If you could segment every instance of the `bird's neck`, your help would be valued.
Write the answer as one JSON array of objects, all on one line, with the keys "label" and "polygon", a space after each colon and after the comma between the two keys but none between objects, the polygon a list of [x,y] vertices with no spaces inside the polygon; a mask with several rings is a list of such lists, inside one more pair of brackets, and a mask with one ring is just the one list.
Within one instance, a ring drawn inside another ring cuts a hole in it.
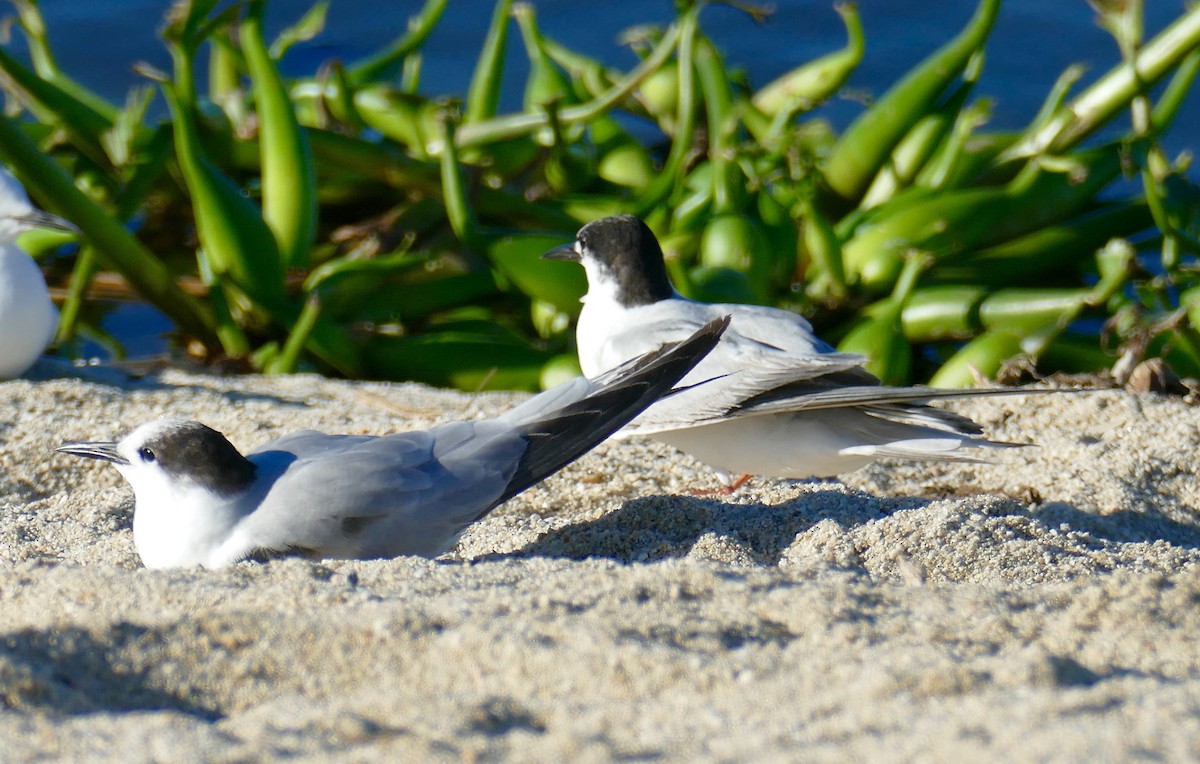
[{"label": "bird's neck", "polygon": [[678,295],[666,275],[664,268],[660,262],[656,268],[645,269],[633,266],[624,260],[609,264],[602,264],[585,258],[583,262],[588,284],[588,291],[583,300],[584,304],[608,305],[630,308],[649,305]]},{"label": "bird's neck", "polygon": [[213,555],[229,537],[244,514],[240,493],[221,497],[193,483],[173,484],[164,482],[135,488],[136,502],[133,527],[135,545],[144,565],[149,568],[183,567],[199,565],[212,566]]}]

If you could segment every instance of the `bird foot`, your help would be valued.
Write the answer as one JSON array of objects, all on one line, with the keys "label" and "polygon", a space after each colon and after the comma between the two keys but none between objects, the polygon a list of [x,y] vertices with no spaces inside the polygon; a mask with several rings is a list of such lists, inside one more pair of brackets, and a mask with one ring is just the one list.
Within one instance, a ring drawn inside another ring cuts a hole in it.
[{"label": "bird foot", "polygon": [[733,494],[745,484],[752,476],[749,474],[743,474],[728,485],[713,489],[692,489],[688,492],[694,496],[708,496],[719,495],[728,496]]}]

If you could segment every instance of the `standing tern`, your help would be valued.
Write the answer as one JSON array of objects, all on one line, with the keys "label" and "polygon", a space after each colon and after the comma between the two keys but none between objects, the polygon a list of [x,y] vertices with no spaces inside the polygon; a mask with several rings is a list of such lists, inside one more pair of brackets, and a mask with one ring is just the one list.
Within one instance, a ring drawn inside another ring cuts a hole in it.
[{"label": "standing tern", "polygon": [[679,339],[718,315],[730,315],[733,321],[718,346],[683,382],[716,378],[709,384],[660,402],[631,423],[619,436],[645,434],[687,452],[713,468],[721,482],[733,491],[752,475],[799,479],[834,476],[857,469],[880,457],[951,461],[978,461],[962,448],[1010,446],[983,438],[980,426],[963,416],[923,404],[937,398],[1021,392],[1013,390],[951,390],[887,387],[862,367],[864,356],[840,352],[813,334],[810,323],[792,312],[764,306],[702,303],[681,297],[669,281],[659,243],[646,224],[634,216],[622,215],[597,220],[581,228],[575,241],[546,253],[545,258],[580,262],[586,273],[588,288],[576,329],[579,360],[584,375],[595,376],[661,343]]},{"label": "standing tern", "polygon": [[537,395],[498,417],[379,437],[324,434],[306,429],[263,444],[244,457],[222,434],[197,422],[171,419],[143,424],[119,442],[80,442],[64,444],[58,452],[110,461],[131,485],[135,495],[133,538],[142,562],[149,568],[193,566],[221,567],[244,559],[296,555],[318,558],[379,558],[406,555],[436,556],[450,549],[467,527],[501,504],[577,459],[664,395],[712,349],[729,323],[720,317],[679,342],[668,343],[592,380],[580,377]]},{"label": "standing tern", "polygon": [[40,227],[75,231],[74,226],[58,217],[34,208],[20,182],[7,170],[0,168],[0,379],[17,377],[29,369],[53,339],[58,326],[58,312],[51,300],[41,271],[30,256],[17,247],[16,240],[22,232]]}]

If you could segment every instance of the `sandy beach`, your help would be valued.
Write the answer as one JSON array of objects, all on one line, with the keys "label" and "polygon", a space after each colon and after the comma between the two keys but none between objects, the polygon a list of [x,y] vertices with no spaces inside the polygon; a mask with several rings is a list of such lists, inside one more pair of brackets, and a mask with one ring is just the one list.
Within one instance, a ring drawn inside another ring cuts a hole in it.
[{"label": "sandy beach", "polygon": [[140,379],[110,368],[76,369],[44,360],[28,379],[0,383],[0,728],[5,761],[58,758],[80,761],[441,761],[513,759],[531,761],[956,761],[969,757],[1013,761],[1183,760],[1200,758],[1200,520],[1200,410],[1178,398],[1120,391],[1002,397],[954,403],[997,439],[1038,445],[1002,451],[987,465],[877,464],[833,482],[754,481],[733,497],[687,495],[718,484],[702,466],[665,446],[642,440],[610,441],[560,474],[506,504],[467,533],[454,553],[432,560],[243,562],[226,570],[147,571],[140,564],[131,537],[132,493],[111,467],[53,453],[63,440],[119,438],[139,423],[171,413],[202,420],[244,449],[297,428],[377,434],[503,411],[521,395],[467,395],[415,386],[339,382],[312,377],[218,377],[166,370]]}]

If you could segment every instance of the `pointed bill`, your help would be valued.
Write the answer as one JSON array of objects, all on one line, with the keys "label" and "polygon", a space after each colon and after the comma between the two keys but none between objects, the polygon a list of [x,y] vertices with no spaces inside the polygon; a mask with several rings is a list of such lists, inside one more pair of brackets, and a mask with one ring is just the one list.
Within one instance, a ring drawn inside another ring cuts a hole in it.
[{"label": "pointed bill", "polygon": [[72,223],[61,217],[39,209],[34,209],[11,217],[13,219],[33,228],[38,228],[65,231],[75,233],[80,233],[79,229]]},{"label": "pointed bill", "polygon": [[117,451],[117,442],[71,442],[64,444],[56,449],[56,452],[89,458],[107,461],[120,465],[125,465],[129,464],[128,460]]}]

